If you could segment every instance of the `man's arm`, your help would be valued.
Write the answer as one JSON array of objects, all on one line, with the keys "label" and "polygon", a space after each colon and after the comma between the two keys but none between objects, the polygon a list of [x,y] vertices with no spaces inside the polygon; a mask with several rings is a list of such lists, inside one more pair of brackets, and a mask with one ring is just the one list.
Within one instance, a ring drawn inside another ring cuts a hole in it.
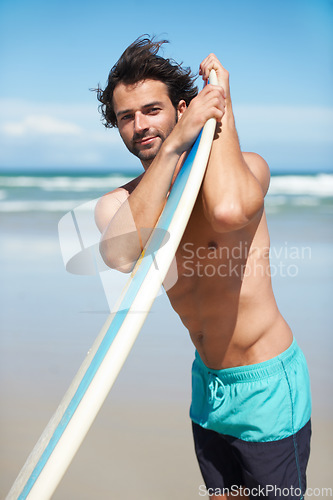
[{"label": "man's arm", "polygon": [[214,54],[210,54],[201,64],[200,71],[204,79],[208,78],[210,70],[215,69],[219,83],[224,90],[226,99],[225,113],[217,130],[204,180],[202,192],[205,215],[214,229],[219,232],[234,231],[245,226],[263,209],[264,197],[267,191],[269,182],[269,172],[268,165],[260,156],[253,153],[242,154],[236,129],[230,94],[229,81],[229,74],[222,66]]},{"label": "man's arm", "polygon": [[[130,272],[141,251],[141,246],[144,246],[163,209],[174,176],[177,172],[176,167],[183,153],[191,147],[204,124],[210,117],[221,121],[224,111],[224,99],[222,89],[211,85],[204,88],[183,113],[173,130],[163,143],[157,155],[135,188],[114,213],[114,201],[110,195],[109,200],[102,200],[96,208],[96,220],[100,221],[99,225],[102,235],[100,246],[101,255],[108,266],[126,272]],[[118,236],[121,234],[126,235],[122,244]]]}]

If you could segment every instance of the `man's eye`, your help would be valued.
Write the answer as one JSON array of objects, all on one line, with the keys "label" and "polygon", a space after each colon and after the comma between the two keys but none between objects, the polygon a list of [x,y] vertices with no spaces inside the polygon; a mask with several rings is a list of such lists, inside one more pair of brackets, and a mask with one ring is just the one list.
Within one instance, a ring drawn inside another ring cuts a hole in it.
[{"label": "man's eye", "polygon": [[123,121],[131,119],[132,115],[128,114],[128,115],[121,116],[123,117],[121,118]]},{"label": "man's eye", "polygon": [[148,114],[157,114],[160,110],[160,108],[154,107],[155,108],[150,108],[148,112],[150,113]]}]

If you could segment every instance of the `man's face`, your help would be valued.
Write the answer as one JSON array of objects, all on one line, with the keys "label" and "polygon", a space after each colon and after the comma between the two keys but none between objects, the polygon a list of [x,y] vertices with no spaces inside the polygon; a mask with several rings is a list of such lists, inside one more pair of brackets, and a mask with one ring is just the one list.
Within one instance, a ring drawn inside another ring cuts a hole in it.
[{"label": "man's face", "polygon": [[140,159],[146,170],[157,154],[162,144],[173,129],[177,121],[177,113],[168,95],[167,87],[162,81],[147,79],[134,84],[128,85],[121,83],[117,85],[114,91],[113,98],[114,109],[117,119],[120,134],[125,144],[129,151]]}]

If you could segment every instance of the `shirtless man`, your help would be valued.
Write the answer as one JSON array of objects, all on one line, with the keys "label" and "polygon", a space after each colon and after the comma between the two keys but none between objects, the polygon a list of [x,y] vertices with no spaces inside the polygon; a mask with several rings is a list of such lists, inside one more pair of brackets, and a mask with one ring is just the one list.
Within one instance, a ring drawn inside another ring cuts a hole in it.
[{"label": "shirtless man", "polygon": [[192,370],[192,402],[190,411],[197,457],[206,485],[206,493],[212,498],[231,498],[242,493],[240,488],[251,497],[282,498],[303,498],[306,486],[306,467],[309,455],[311,402],[306,362],[287,324],[279,312],[272,290],[269,268],[269,237],[264,209],[264,199],[269,183],[269,169],[264,159],[254,153],[241,153],[229,90],[229,75],[213,53],[200,64],[199,74],[207,81],[211,68],[217,72],[218,86],[208,85],[197,95],[190,72],[170,61],[156,55],[162,42],[141,38],[128,47],[110,73],[107,88],[98,91],[106,126],[116,126],[127,148],[140,159],[145,172],[137,178],[101,198],[96,208],[96,222],[102,234],[100,249],[106,265],[130,273],[149,234],[139,229],[153,227],[160,215],[173,182],[181,167],[183,158],[207,120],[214,117],[217,121],[216,132],[204,180],[188,224],[176,254],[178,281],[167,292],[171,304],[188,330],[196,349],[196,355]]}]

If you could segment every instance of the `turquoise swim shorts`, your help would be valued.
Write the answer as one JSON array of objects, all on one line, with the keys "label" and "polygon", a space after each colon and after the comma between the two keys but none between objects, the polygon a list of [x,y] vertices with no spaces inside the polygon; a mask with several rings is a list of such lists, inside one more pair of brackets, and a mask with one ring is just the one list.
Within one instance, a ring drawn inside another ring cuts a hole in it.
[{"label": "turquoise swim shorts", "polygon": [[192,402],[190,412],[190,416],[193,422],[204,428],[249,442],[266,442],[280,440],[295,434],[307,424],[311,415],[311,399],[309,375],[305,357],[294,339],[291,346],[281,354],[267,361],[257,364],[218,370],[206,368],[197,351],[192,369]]}]

